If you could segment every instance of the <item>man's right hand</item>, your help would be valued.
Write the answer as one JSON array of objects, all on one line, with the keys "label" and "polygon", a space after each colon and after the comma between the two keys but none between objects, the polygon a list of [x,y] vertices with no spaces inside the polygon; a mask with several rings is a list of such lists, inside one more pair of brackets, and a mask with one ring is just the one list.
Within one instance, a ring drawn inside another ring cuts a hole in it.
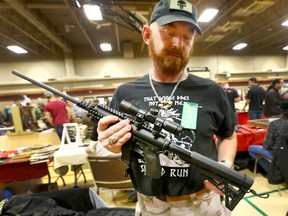
[{"label": "man's right hand", "polygon": [[132,135],[130,131],[131,131],[132,127],[129,120],[127,119],[121,121],[120,122],[118,117],[116,116],[106,116],[101,119],[98,123],[97,134],[98,132],[98,139],[106,149],[114,153],[121,153],[121,149],[123,144],[127,142],[131,137]]}]

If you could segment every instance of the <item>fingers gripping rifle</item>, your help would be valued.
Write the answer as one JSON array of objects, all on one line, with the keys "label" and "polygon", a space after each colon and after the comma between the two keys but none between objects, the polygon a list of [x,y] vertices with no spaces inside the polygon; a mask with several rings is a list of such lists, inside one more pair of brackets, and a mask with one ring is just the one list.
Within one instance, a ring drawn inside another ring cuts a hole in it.
[{"label": "fingers gripping rifle", "polygon": [[[180,147],[168,138],[169,137],[162,132],[162,129],[174,134],[179,135],[182,130],[181,126],[173,122],[169,121],[157,116],[158,112],[156,109],[152,109],[148,112],[135,106],[127,101],[121,101],[120,108],[121,112],[112,109],[106,106],[90,106],[85,102],[69,96],[49,86],[34,80],[14,70],[12,73],[30,82],[56,94],[84,109],[89,113],[92,118],[98,120],[105,116],[114,115],[118,116],[120,120],[125,119],[129,119],[132,125],[132,135],[137,144],[141,147],[146,164],[146,174],[155,178],[161,177],[161,169],[158,154],[161,152],[169,150],[171,152],[177,154],[180,158],[201,169],[202,174],[225,194],[225,205],[229,210],[233,210],[238,203],[247,192],[251,191],[250,188],[254,182],[253,179],[247,176],[227,167],[196,152],[192,152]],[[127,114],[136,116],[134,118],[129,118]]]}]

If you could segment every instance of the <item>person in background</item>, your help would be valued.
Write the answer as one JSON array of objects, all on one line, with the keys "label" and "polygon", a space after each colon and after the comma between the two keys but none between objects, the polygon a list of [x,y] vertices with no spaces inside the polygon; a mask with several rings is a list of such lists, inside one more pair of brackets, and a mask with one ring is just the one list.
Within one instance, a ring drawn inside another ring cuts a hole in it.
[{"label": "person in background", "polygon": [[236,89],[232,88],[229,87],[229,83],[227,82],[222,82],[221,85],[224,90],[226,93],[228,97],[229,102],[235,114],[235,125],[239,124],[238,123],[236,110],[235,105],[235,103],[240,102],[240,97]]},{"label": "person in background", "polygon": [[[149,110],[153,108],[158,108],[160,117],[180,124],[184,127],[182,135],[171,134],[162,130],[167,138],[188,151],[194,151],[219,162],[220,166],[232,167],[236,153],[237,142],[234,130],[234,115],[225,92],[216,82],[189,74],[186,68],[193,50],[193,45],[196,32],[201,35],[201,30],[197,22],[197,8],[187,1],[167,0],[160,0],[155,6],[150,19],[150,25],[144,25],[142,32],[143,39],[148,47],[150,56],[152,60],[152,68],[147,74],[136,80],[123,84],[117,88],[111,101],[111,107],[119,111],[120,101],[125,100],[142,109]],[[145,174],[146,163],[142,151],[131,138],[131,125],[128,119],[120,121],[117,116],[105,116],[98,122],[98,140],[107,149],[115,153],[122,153],[122,157],[126,154],[130,155],[131,178],[138,193],[138,201],[136,207],[136,215],[155,215],[159,216],[182,215],[192,215],[221,216],[230,214],[221,200],[218,189],[209,182],[201,177],[201,171],[172,152],[166,151],[159,153],[162,174],[160,178],[154,178]],[[192,122],[186,123],[186,119],[190,119]],[[213,139],[216,134],[217,139]]]},{"label": "person in background", "polygon": [[55,128],[57,134],[60,139],[62,138],[63,126],[64,123],[68,123],[70,122],[70,118],[74,118],[71,110],[65,101],[59,99],[55,97],[55,95],[51,92],[48,91],[44,93],[44,97],[48,99],[47,103],[44,107],[45,117],[47,121],[51,126]]},{"label": "person in background", "polygon": [[279,107],[280,103],[283,99],[283,98],[279,92],[282,87],[284,83],[283,79],[279,78],[277,78],[271,83],[273,84],[269,86],[266,92],[265,100],[264,115],[269,118],[271,117],[280,115],[280,109]]},{"label": "person in background", "polygon": [[105,106],[109,106],[110,105],[110,101],[108,97],[104,97],[104,104]]},{"label": "person in background", "polygon": [[[267,157],[271,159],[272,159],[273,155],[275,155],[275,152],[283,137],[287,135],[288,127],[288,101],[282,101],[280,104],[280,108],[281,116],[280,118],[271,122],[270,123],[268,127],[267,133],[264,140],[263,145],[250,145],[248,149],[249,154],[254,160],[258,154],[259,155]],[[269,163],[267,160],[261,159],[259,161],[260,166],[268,173]]]},{"label": "person in background", "polygon": [[13,124],[12,116],[12,112],[11,108],[7,105],[6,106],[3,113],[4,115],[4,121],[5,121],[7,126],[12,126]]},{"label": "person in background", "polygon": [[37,100],[38,100],[37,106],[39,109],[41,113],[41,115],[40,119],[46,118],[45,117],[44,107],[45,105],[42,99],[43,98],[38,98]]},{"label": "person in background", "polygon": [[0,110],[0,127],[2,127],[6,126],[6,123],[4,119],[4,115]]},{"label": "person in background", "polygon": [[264,104],[263,104],[265,97],[265,90],[261,87],[258,85],[257,80],[255,77],[251,77],[248,82],[248,83],[250,87],[246,96],[246,101],[242,111],[245,111],[246,106],[249,105],[248,113],[250,120],[259,119],[263,118],[264,108]]},{"label": "person in background", "polygon": [[100,103],[98,99],[97,98],[93,100],[91,104],[93,106],[98,106]]}]

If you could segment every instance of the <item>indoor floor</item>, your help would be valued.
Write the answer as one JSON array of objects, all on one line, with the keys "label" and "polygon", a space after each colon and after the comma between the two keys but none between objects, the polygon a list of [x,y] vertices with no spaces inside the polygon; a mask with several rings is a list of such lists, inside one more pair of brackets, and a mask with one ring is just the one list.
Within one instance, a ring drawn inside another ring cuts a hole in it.
[{"label": "indoor floor", "polygon": [[[260,216],[264,215],[273,216],[286,216],[286,212],[288,211],[288,189],[284,185],[280,185],[281,190],[281,194],[279,194],[278,185],[274,185],[268,184],[268,180],[258,173],[254,180],[255,180],[254,185],[251,187],[258,193],[269,193],[269,199],[262,199],[257,197],[250,193],[247,193],[245,197],[241,200],[233,211],[231,216]],[[128,196],[124,191],[118,190],[113,190],[102,189],[100,192],[100,197],[111,207],[128,207],[135,208],[135,203],[128,201]],[[84,166],[84,172],[87,179],[87,183],[84,183],[84,179],[83,176],[79,176],[78,181],[78,187],[95,187],[93,182],[93,178],[89,168]],[[70,170],[64,177],[66,184],[64,188],[61,180],[58,180],[58,189],[73,188],[74,184],[74,174]],[[240,171],[252,177],[254,174],[247,169],[242,171]],[[54,173],[51,167],[51,173],[52,181],[56,179],[57,175]],[[47,178],[43,177],[43,183],[47,182]]]}]

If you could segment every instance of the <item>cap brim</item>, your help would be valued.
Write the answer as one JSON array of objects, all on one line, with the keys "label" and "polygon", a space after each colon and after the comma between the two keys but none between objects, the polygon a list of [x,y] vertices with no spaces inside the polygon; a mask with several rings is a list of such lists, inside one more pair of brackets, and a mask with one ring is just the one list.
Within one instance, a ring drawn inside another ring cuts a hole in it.
[{"label": "cap brim", "polygon": [[191,24],[200,36],[202,33],[201,29],[197,23],[192,19],[185,16],[177,15],[173,14],[175,15],[169,15],[163,16],[157,19],[156,21],[160,26],[174,22],[179,21],[187,22]]}]

